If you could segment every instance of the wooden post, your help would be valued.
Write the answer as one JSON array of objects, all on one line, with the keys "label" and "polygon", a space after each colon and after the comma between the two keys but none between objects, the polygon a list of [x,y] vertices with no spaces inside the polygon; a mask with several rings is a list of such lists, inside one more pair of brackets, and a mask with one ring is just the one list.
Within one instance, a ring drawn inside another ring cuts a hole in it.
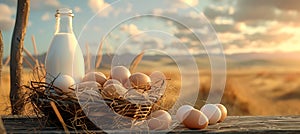
[{"label": "wooden post", "polygon": [[16,20],[13,33],[11,45],[11,55],[10,70],[10,74],[11,78],[10,80],[11,84],[10,97],[11,102],[12,114],[21,114],[23,109],[24,109],[24,102],[19,100],[23,99],[22,98],[22,91],[21,84],[22,76],[21,78],[22,72],[22,66],[23,60],[22,62],[23,57],[22,52],[23,54],[24,39],[26,32],[26,28],[28,20],[30,8],[30,0],[18,0]]},{"label": "wooden post", "polygon": [[2,85],[2,75],[3,61],[2,63],[3,57],[3,50],[4,46],[2,34],[1,29],[0,31],[0,61],[1,59],[0,64],[0,88]]}]

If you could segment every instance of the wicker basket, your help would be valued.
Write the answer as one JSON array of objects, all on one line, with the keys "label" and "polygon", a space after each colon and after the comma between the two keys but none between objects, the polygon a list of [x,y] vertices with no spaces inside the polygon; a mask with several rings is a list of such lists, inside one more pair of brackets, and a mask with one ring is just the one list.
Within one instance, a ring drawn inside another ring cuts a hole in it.
[{"label": "wicker basket", "polygon": [[[157,88],[151,92],[141,96],[134,96],[122,97],[115,99],[101,99],[101,92],[100,88],[95,90],[96,89],[90,89],[94,91],[92,93],[82,92],[75,95],[73,94],[67,94],[60,92],[61,90],[51,84],[43,82],[36,82],[32,81],[30,85],[26,87],[32,91],[30,98],[35,110],[47,117],[49,122],[56,125],[60,126],[60,123],[55,112],[50,104],[50,100],[56,104],[58,110],[62,116],[64,121],[68,128],[75,129],[91,130],[100,129],[86,116],[97,116],[99,111],[93,109],[100,109],[109,106],[114,113],[129,118],[133,120],[142,120],[146,119],[151,112],[154,106],[158,101],[161,97],[154,91],[158,91]],[[107,121],[112,120],[113,116],[105,116]],[[88,107],[84,106],[79,102],[88,102]],[[89,87],[80,87],[82,88],[89,89]],[[89,110],[83,110],[82,107],[83,107]],[[84,90],[82,89],[78,89],[75,91]],[[128,89],[131,90],[137,90],[135,89]],[[107,114],[113,115],[108,112]]]}]

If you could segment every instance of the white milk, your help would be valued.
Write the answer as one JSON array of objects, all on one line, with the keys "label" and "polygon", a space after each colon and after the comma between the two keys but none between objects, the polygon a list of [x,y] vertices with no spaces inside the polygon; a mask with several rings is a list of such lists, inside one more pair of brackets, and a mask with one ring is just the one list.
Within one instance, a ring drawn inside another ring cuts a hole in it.
[{"label": "white milk", "polygon": [[[73,77],[76,83],[80,82],[84,76],[85,72],[84,65],[84,61],[82,52],[79,46],[76,38],[74,34],[70,33],[56,33],[54,36],[48,51],[46,58],[45,65],[47,73],[55,77],[61,74],[69,75]],[[54,79],[48,79],[51,77],[46,77],[48,78],[45,82],[50,82]]]}]

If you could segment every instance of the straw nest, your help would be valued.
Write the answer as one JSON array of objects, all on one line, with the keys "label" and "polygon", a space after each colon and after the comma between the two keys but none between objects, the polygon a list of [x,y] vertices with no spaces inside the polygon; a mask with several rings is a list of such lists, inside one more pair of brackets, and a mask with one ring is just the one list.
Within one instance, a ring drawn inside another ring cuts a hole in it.
[{"label": "straw nest", "polygon": [[76,84],[69,88],[71,92],[62,92],[62,90],[52,85],[55,80],[49,83],[44,82],[47,75],[44,75],[44,78],[40,77],[32,81],[25,87],[31,91],[29,98],[32,105],[38,116],[42,115],[49,123],[54,124],[61,127],[72,129],[91,130],[99,129],[88,117],[102,118],[101,122],[102,121],[108,121],[108,125],[112,119],[118,117],[126,118],[132,120],[145,120],[152,111],[154,106],[158,104],[159,100],[163,95],[161,91],[162,86],[157,87],[153,87],[149,90],[144,92],[140,92],[136,89],[129,89],[124,95],[117,98],[113,98],[105,97],[107,95],[103,91],[101,86],[95,82],[91,81]]}]

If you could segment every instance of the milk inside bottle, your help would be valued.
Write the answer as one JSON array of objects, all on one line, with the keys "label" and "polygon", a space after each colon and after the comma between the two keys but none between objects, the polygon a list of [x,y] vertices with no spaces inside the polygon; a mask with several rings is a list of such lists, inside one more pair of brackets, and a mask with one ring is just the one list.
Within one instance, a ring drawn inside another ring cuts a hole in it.
[{"label": "milk inside bottle", "polygon": [[45,66],[47,74],[51,76],[46,78],[46,82],[52,82],[56,76],[57,77],[60,74],[68,75],[73,77],[76,83],[80,82],[82,79],[85,73],[84,66],[84,60],[82,52],[75,36],[73,32],[72,25],[72,19],[73,15],[72,10],[64,8],[65,9],[59,9],[55,15],[56,19],[56,30],[53,38],[47,53],[45,62]]}]

